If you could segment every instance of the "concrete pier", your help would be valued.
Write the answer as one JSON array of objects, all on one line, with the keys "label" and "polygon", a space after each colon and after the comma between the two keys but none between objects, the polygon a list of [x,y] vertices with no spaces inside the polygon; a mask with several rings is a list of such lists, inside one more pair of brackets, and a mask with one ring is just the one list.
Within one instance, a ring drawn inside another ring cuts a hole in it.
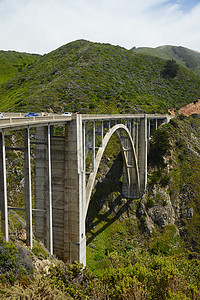
[{"label": "concrete pier", "polygon": [[5,142],[4,132],[3,130],[0,134],[0,198],[1,218],[1,230],[4,236],[6,241],[10,240],[9,239],[8,232],[8,218],[7,199],[7,191],[6,172],[6,161]]}]

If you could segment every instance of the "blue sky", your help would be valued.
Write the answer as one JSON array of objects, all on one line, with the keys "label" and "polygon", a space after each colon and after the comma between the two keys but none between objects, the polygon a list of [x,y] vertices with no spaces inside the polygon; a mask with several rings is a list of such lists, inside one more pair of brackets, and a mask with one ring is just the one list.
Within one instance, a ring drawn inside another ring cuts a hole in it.
[{"label": "blue sky", "polygon": [[172,3],[176,2],[179,6],[180,4],[180,7],[183,11],[187,12],[199,3],[200,3],[200,1],[198,0],[178,0],[176,1],[169,1]]},{"label": "blue sky", "polygon": [[139,47],[155,47],[163,45],[172,45],[183,46],[200,52],[200,1],[194,0],[0,0],[0,50],[13,50],[23,52],[43,54],[51,51],[65,44],[78,39],[86,39],[94,42],[109,43],[115,45],[119,45],[128,49],[134,46]]}]

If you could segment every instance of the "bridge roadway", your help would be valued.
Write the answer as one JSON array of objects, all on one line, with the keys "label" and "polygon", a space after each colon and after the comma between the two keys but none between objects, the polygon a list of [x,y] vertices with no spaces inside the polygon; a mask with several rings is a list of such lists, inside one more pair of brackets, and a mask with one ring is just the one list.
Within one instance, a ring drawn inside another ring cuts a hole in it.
[{"label": "bridge roadway", "polygon": [[[55,125],[64,124],[64,123],[72,120],[77,115],[68,116],[64,116],[57,114],[48,113],[44,116],[41,112],[38,117],[25,117],[23,113],[3,113],[4,117],[0,119],[0,130],[5,129],[3,130],[7,131],[11,129],[16,129],[23,128],[27,126],[32,127],[38,126]],[[169,120],[171,118],[168,116],[153,114],[117,114],[101,114],[103,115],[95,114],[82,114],[82,120],[85,121],[113,120],[130,119],[136,118],[139,119],[144,118],[144,116],[148,116],[148,120],[162,120],[165,118]]]},{"label": "bridge roadway", "polygon": [[[86,248],[85,223],[92,191],[95,185],[95,178],[105,149],[113,134],[118,137],[124,163],[122,192],[126,198],[140,198],[145,191],[147,179],[147,158],[148,146],[152,129],[157,129],[160,125],[169,121],[170,117],[165,115],[130,114],[110,115],[83,115],[79,114],[68,117],[56,114],[49,114],[45,116],[41,114],[36,117],[25,117],[19,113],[4,113],[4,118],[0,118],[0,197],[1,219],[1,230],[7,241],[9,240],[8,215],[9,210],[25,210],[27,246],[33,247],[33,217],[35,226],[34,231],[35,236],[44,243],[51,253],[66,261],[77,261],[86,265]],[[24,196],[25,208],[19,208],[8,206],[7,171],[6,160],[10,159],[6,154],[8,150],[24,153],[24,175],[25,181]],[[16,130],[24,130],[24,147],[7,147],[6,132],[13,135]],[[35,158],[34,188],[31,179],[32,170],[31,159],[32,144],[34,144]],[[65,132],[59,136],[53,133],[56,126],[63,126]],[[33,130],[35,130],[34,141],[33,140]],[[86,163],[90,157],[90,164]]]}]

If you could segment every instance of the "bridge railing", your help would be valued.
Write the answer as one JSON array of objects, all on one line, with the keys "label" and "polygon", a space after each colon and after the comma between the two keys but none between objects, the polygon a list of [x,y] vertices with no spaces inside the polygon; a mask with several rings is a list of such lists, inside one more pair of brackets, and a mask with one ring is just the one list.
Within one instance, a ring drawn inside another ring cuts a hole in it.
[{"label": "bridge railing", "polygon": [[50,116],[46,116],[28,117],[14,117],[10,118],[4,117],[5,118],[0,118],[0,129],[6,129],[8,130],[9,128],[18,129],[15,127],[26,127],[27,125],[34,126],[43,126],[46,124],[54,124],[59,123],[63,124],[66,122],[67,122],[71,121],[72,117],[68,117],[59,115],[54,115]]}]

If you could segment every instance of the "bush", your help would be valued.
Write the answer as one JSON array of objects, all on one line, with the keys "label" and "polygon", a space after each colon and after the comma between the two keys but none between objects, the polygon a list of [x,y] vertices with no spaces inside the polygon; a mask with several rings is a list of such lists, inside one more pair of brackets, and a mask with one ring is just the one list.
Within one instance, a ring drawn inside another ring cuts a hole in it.
[{"label": "bush", "polygon": [[147,200],[147,206],[149,207],[153,207],[155,204],[155,202],[153,198],[151,197],[150,196]]},{"label": "bush", "polygon": [[164,77],[173,78],[177,76],[179,68],[179,66],[176,62],[175,60],[167,60],[165,66],[164,64],[164,69],[162,70],[161,75]]},{"label": "bush", "polygon": [[159,169],[154,171],[150,176],[149,183],[150,186],[152,186],[159,183],[162,175],[162,171],[160,167]]},{"label": "bush", "polygon": [[66,296],[63,292],[55,288],[51,288],[51,281],[46,278],[40,278],[33,282],[26,288],[24,288],[18,285],[8,289],[4,289],[1,291],[5,294],[0,296],[2,300],[7,299],[23,300],[28,299],[32,300],[36,299],[51,300],[62,300],[73,299],[69,296]]},{"label": "bush", "polygon": [[46,276],[48,277],[50,281],[52,286],[60,290],[60,289],[65,290],[66,293],[75,299],[85,299],[85,295],[89,294],[91,287],[90,288],[90,283],[92,284],[94,277],[90,271],[89,270],[76,262],[73,264],[69,264],[67,265],[60,261],[60,262],[56,264],[51,266],[49,270],[49,274]]},{"label": "bush", "polygon": [[38,242],[34,241],[34,245],[33,246],[32,251],[34,254],[36,256],[40,259],[47,259],[48,257],[48,253]]},{"label": "bush", "polygon": [[159,254],[163,254],[165,255],[169,253],[170,247],[166,241],[162,240],[160,240],[156,241],[151,247],[150,250],[153,254],[157,255]]},{"label": "bush", "polygon": [[166,174],[165,174],[161,177],[160,182],[160,183],[163,187],[167,186],[170,180],[170,176]]},{"label": "bush", "polygon": [[152,136],[152,137],[150,145],[150,151],[149,156],[150,162],[159,166],[164,166],[164,161],[163,157],[171,148],[170,142],[170,138],[169,133],[161,128],[157,129],[159,130],[156,130]]},{"label": "bush", "polygon": [[11,242],[7,242],[4,241],[0,242],[0,281],[3,283],[13,284],[17,281],[21,281],[22,284],[27,284],[29,281],[30,276],[33,274],[33,266],[30,258],[28,253],[25,251],[24,247],[21,247]]}]

